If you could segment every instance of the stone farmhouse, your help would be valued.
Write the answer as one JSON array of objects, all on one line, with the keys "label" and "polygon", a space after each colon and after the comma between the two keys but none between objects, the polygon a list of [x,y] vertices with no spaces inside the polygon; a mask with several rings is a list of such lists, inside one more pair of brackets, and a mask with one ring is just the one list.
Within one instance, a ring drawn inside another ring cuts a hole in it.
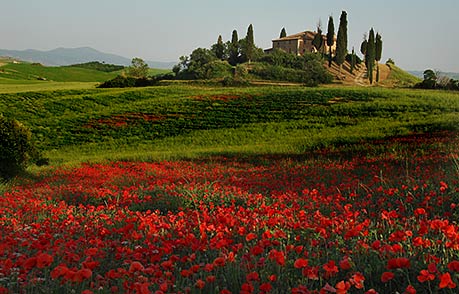
[{"label": "stone farmhouse", "polygon": [[[272,40],[273,45],[271,49],[267,49],[266,52],[270,52],[276,49],[280,49],[288,53],[291,53],[297,55],[302,55],[307,52],[318,52],[312,44],[313,39],[317,33],[310,31],[305,31],[296,34]],[[329,51],[329,47],[326,43],[326,36],[322,35],[324,41],[324,45],[323,49],[327,54]],[[332,47],[332,55],[334,55],[336,50],[336,35],[335,37],[335,41]]]}]

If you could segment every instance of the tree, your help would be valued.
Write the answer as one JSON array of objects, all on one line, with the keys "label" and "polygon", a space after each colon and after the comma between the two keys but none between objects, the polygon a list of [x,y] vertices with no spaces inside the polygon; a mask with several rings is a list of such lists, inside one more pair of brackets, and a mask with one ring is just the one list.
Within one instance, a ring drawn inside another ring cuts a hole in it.
[{"label": "tree", "polygon": [[323,47],[323,43],[324,43],[321,26],[320,21],[317,27],[317,32],[312,42],[313,45],[318,52],[320,52]]},{"label": "tree", "polygon": [[225,58],[225,46],[223,42],[222,37],[220,34],[219,36],[216,44],[212,45],[212,50],[217,58],[221,60],[224,60]]},{"label": "tree", "polygon": [[347,54],[347,44],[348,40],[347,33],[347,15],[346,11],[342,11],[337,37],[336,52],[336,61],[339,66],[339,72],[341,76],[341,74],[342,66],[345,60],[345,58]]},{"label": "tree", "polygon": [[246,37],[244,39],[240,40],[241,56],[242,60],[250,63],[254,58],[256,53],[256,47],[254,41],[254,36],[253,27],[251,23],[248,28]]},{"label": "tree", "polygon": [[376,54],[375,43],[375,37],[373,28],[371,28],[369,35],[368,42],[367,40],[366,60],[368,76],[371,85],[373,82],[373,74],[375,59]]},{"label": "tree", "polygon": [[377,68],[376,82],[379,82],[380,75],[379,68],[379,61],[381,60],[382,54],[382,41],[381,36],[378,32],[376,35],[375,46],[375,57]]},{"label": "tree", "polygon": [[128,75],[137,78],[146,78],[148,74],[149,67],[148,66],[143,59],[137,57],[132,59],[131,64],[131,65],[128,69]]},{"label": "tree", "polygon": [[278,38],[283,38],[287,36],[287,34],[285,28],[282,28],[281,32],[280,33],[280,37]]},{"label": "tree", "polygon": [[327,40],[327,45],[329,48],[329,67],[331,67],[332,61],[332,47],[334,44],[334,26],[333,17],[331,16],[330,15],[328,23]]},{"label": "tree", "polygon": [[356,62],[356,57],[354,47],[352,48],[351,59],[350,72],[352,75],[355,68]]},{"label": "tree", "polygon": [[235,65],[238,63],[240,50],[239,44],[238,35],[236,30],[234,30],[233,29],[231,42],[229,46],[229,63],[234,66]]}]

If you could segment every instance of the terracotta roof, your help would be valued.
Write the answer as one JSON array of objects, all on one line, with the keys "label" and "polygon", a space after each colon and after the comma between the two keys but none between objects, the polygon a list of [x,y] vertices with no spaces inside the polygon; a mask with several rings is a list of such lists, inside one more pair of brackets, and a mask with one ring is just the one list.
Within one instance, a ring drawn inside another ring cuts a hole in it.
[{"label": "terracotta roof", "polygon": [[306,31],[302,32],[284,37],[282,38],[274,39],[271,41],[282,41],[293,40],[302,39],[305,35],[310,38],[314,38],[314,37],[316,34],[316,32],[309,31]]}]

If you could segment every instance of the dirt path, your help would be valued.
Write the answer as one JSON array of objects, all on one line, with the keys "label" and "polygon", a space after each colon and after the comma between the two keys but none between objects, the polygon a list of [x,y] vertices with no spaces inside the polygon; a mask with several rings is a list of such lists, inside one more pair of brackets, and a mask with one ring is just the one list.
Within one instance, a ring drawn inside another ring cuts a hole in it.
[{"label": "dirt path", "polygon": [[363,67],[362,67],[357,74],[354,80],[354,83],[359,86],[365,86],[363,87],[369,86],[367,82],[366,73],[366,69]]}]

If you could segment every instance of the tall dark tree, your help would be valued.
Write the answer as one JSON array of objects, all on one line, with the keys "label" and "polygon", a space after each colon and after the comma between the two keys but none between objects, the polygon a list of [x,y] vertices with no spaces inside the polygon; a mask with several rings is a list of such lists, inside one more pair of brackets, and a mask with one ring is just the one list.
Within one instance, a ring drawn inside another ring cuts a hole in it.
[{"label": "tall dark tree", "polygon": [[225,57],[225,46],[223,42],[222,37],[220,34],[217,41],[217,43],[212,46],[212,50],[217,58],[221,60],[223,60]]},{"label": "tall dark tree", "polygon": [[243,43],[242,49],[243,51],[242,53],[244,57],[245,61],[246,61],[250,63],[253,59],[255,52],[256,46],[255,48],[254,37],[253,27],[251,23],[248,28],[246,37]]},{"label": "tall dark tree", "polygon": [[379,68],[379,61],[381,60],[382,54],[382,47],[383,45],[381,36],[378,32],[376,35],[375,46],[375,58],[377,67],[376,82],[379,82],[380,75]]},{"label": "tall dark tree", "polygon": [[347,45],[348,41],[347,32],[347,15],[346,11],[342,11],[342,14],[341,14],[339,27],[337,35],[336,54],[336,61],[339,66],[339,71],[341,76],[341,74],[342,66],[345,60],[345,58],[347,54]]},{"label": "tall dark tree", "polygon": [[355,68],[356,62],[356,57],[354,47],[352,49],[351,57],[350,72],[352,75]]},{"label": "tall dark tree", "polygon": [[233,29],[231,42],[229,46],[229,63],[234,66],[235,65],[238,63],[239,56],[240,50],[238,36],[237,30],[234,30]]},{"label": "tall dark tree", "polygon": [[334,44],[334,35],[335,37],[334,28],[334,23],[332,15],[331,17],[330,15],[328,23],[327,40],[327,45],[329,48],[329,67],[331,67],[332,63],[332,57],[333,59],[332,52],[332,47]]},{"label": "tall dark tree", "polygon": [[371,28],[368,39],[367,44],[366,56],[366,60],[368,76],[371,85],[373,82],[373,75],[375,60],[376,52],[375,37],[373,28]]},{"label": "tall dark tree", "polygon": [[322,52],[321,51],[323,47],[324,40],[323,39],[322,31],[320,23],[319,24],[317,28],[317,32],[312,42],[313,45],[318,52]]},{"label": "tall dark tree", "polygon": [[282,28],[281,32],[280,33],[280,37],[278,38],[283,38],[287,36],[287,34],[285,28]]}]

